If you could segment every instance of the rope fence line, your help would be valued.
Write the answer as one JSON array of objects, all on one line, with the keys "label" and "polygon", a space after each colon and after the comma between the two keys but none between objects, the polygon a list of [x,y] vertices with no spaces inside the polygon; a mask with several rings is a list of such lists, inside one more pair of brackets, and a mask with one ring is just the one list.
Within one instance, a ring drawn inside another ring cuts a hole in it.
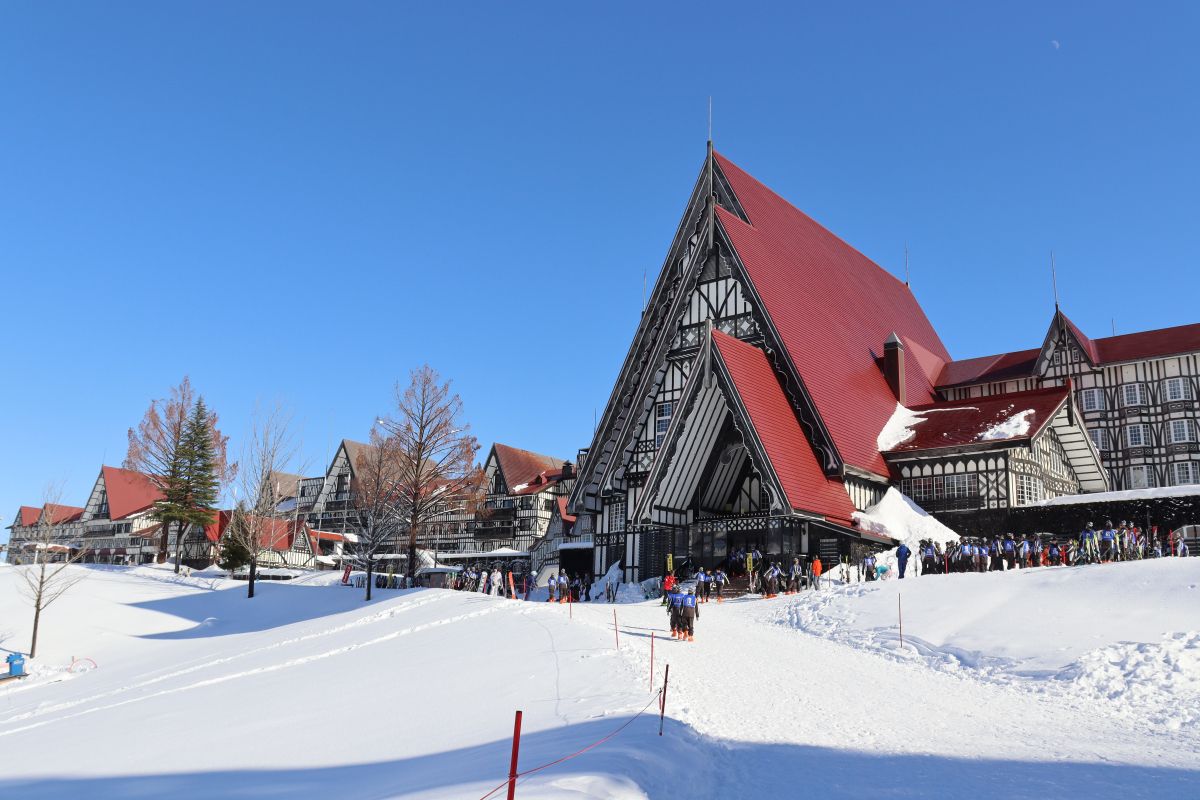
[{"label": "rope fence line", "polygon": [[[479,800],[488,800],[515,780],[518,784],[529,776],[536,773],[578,757],[613,739],[648,710],[654,703],[659,702],[663,692],[660,688],[646,705],[633,716],[617,728],[602,738],[574,752],[542,765],[516,773],[513,777],[507,778],[489,792],[482,796]],[[660,702],[660,710],[662,706]]]}]

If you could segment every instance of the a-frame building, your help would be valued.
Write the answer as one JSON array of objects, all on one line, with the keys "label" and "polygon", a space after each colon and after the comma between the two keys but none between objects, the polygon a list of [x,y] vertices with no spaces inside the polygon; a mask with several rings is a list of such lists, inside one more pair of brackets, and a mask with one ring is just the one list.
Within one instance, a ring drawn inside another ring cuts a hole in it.
[{"label": "a-frame building", "polygon": [[755,548],[779,557],[817,553],[836,558],[856,540],[880,545],[879,536],[854,526],[853,514],[876,503],[899,477],[879,437],[900,406],[929,408],[944,400],[934,388],[950,356],[908,286],[864,256],[710,147],[700,174],[590,447],[582,452],[568,510],[577,517],[574,533],[594,536],[596,573],[621,560],[628,580],[662,575],[667,554],[705,564],[719,563],[735,548]]}]

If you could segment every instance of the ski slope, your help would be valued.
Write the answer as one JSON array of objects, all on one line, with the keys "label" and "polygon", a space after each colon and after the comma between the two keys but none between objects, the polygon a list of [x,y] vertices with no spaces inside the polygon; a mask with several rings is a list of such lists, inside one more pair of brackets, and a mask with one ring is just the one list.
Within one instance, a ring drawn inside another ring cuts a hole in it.
[{"label": "ski slope", "polygon": [[[247,602],[244,585],[214,577],[179,578],[159,569],[77,568],[87,577],[46,614],[34,677],[0,687],[0,793],[27,798],[241,797],[480,798],[507,774],[514,709],[524,710],[521,769],[548,763],[619,733],[578,757],[522,779],[517,798],[616,798],[792,796],[1181,798],[1200,797],[1200,735],[1196,721],[1200,612],[1200,559],[1153,562],[859,584],[771,600],[748,599],[703,605],[693,644],[670,641],[664,612],[655,602],[617,605],[524,603],[444,591],[381,592],[367,605],[360,591],[333,585],[329,574],[290,584],[259,584],[259,597]],[[0,647],[27,648],[28,611],[16,594],[15,570],[0,570]],[[664,736],[660,738],[649,670],[650,633],[655,632],[655,686],[671,663]],[[65,671],[73,656],[90,656],[100,667],[76,675]],[[894,621],[898,591],[905,615],[903,648]],[[614,645],[613,609],[619,617],[620,650]]]}]

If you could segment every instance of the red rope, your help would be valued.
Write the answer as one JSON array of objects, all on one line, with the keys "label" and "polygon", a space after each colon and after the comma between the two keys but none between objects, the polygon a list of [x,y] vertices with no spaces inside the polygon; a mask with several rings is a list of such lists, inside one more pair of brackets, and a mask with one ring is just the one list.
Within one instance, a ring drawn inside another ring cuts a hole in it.
[{"label": "red rope", "polygon": [[[581,755],[612,739],[639,717],[656,701],[661,693],[661,688],[645,707],[611,733],[575,752],[534,768],[529,769],[518,773],[517,778],[522,779],[532,774],[572,759]],[[486,800],[508,785],[510,779],[506,778],[503,782],[479,799]]]}]

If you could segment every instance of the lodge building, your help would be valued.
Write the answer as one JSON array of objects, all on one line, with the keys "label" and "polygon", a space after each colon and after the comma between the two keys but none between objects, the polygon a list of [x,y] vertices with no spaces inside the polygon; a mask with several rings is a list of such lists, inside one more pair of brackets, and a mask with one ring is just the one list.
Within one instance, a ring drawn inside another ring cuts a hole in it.
[{"label": "lodge building", "polygon": [[758,549],[777,559],[818,553],[834,561],[853,547],[890,546],[891,538],[857,525],[855,518],[896,485],[942,511],[1006,507],[1048,496],[1111,488],[1100,452],[1089,436],[1070,381],[1036,382],[985,392],[945,391],[946,379],[970,372],[954,362],[908,287],[711,148],[706,158],[594,437],[579,459],[577,480],[563,514],[573,518],[572,535],[593,538],[595,573],[620,560],[630,581],[662,574],[667,555],[712,567],[736,549]]}]

